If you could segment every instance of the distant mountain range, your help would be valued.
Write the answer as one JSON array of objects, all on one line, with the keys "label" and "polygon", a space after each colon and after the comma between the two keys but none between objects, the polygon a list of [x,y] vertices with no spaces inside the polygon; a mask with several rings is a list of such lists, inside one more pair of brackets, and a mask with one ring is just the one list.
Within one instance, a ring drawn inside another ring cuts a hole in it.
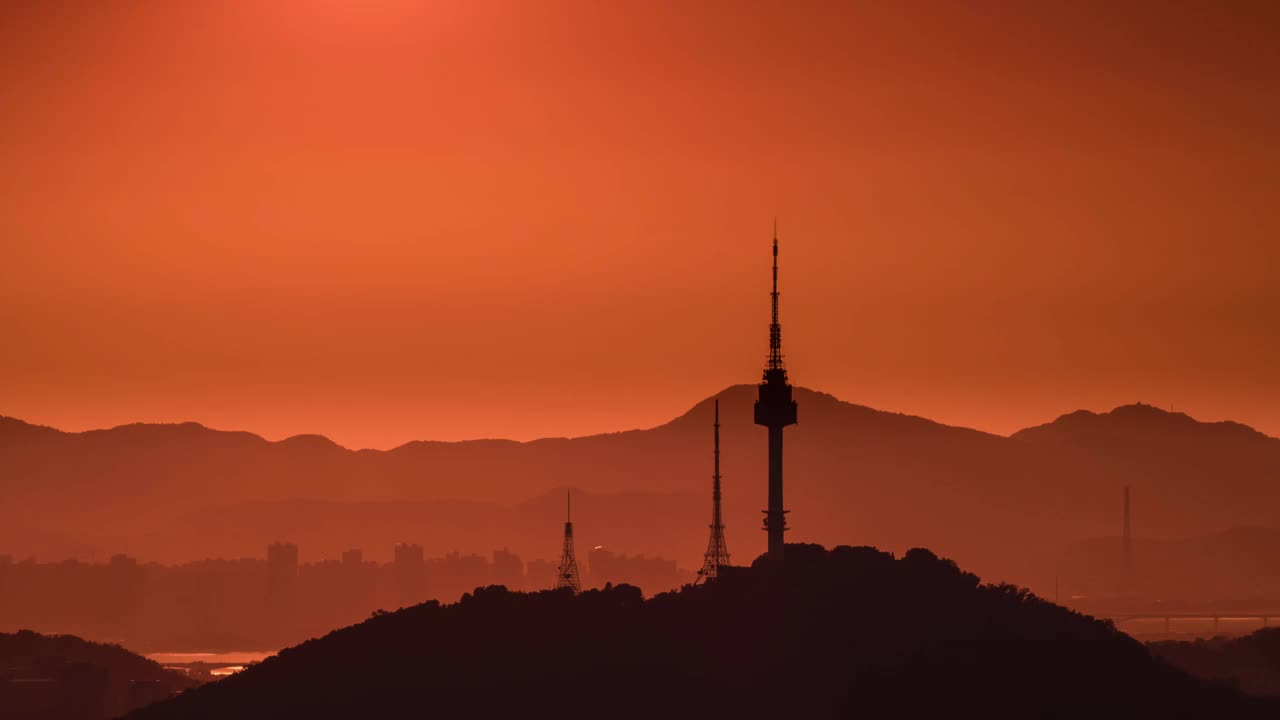
[{"label": "distant mountain range", "polygon": [[[126,552],[167,562],[209,555],[259,554],[271,539],[298,540],[304,561],[361,545],[370,557],[386,557],[394,540],[422,542],[429,554],[510,546],[527,557],[553,557],[558,551],[564,487],[579,490],[574,517],[580,543],[631,553],[661,554],[693,568],[705,546],[710,497],[712,397],[656,428],[568,439],[413,442],[388,451],[345,449],[320,436],[304,435],[273,443],[250,433],[218,431],[193,423],[170,425],[137,424],[75,434],[0,418],[0,553],[49,557]],[[1170,538],[1209,534],[1244,525],[1280,527],[1280,441],[1237,423],[1204,423],[1142,404],[1099,414],[1083,411],[1004,437],[843,402],[829,395],[797,387],[799,423],[786,434],[786,487],[793,541],[870,544],[891,549],[925,546],[958,559],[987,578],[1036,583],[1053,582],[1043,558],[1070,542],[1120,534],[1122,485],[1133,487],[1135,533],[1142,537]],[[738,385],[720,392],[725,506],[730,551],[745,561],[764,549],[760,510],[765,506],[765,430],[751,424],[755,386]]]}]

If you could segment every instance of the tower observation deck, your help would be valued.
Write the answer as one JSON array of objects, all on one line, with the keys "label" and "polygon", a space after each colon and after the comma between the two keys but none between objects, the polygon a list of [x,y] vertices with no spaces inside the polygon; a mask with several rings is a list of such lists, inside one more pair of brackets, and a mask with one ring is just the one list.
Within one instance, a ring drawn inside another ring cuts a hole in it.
[{"label": "tower observation deck", "polygon": [[773,244],[772,291],[771,295],[772,315],[769,336],[769,352],[757,400],[754,406],[754,423],[768,428],[768,509],[764,511],[764,528],[768,535],[768,559],[775,565],[781,563],[784,549],[784,533],[787,529],[783,497],[783,428],[797,423],[797,404],[792,398],[792,388],[788,381],[781,348],[781,331],[779,319],[778,264],[778,240],[775,222]]}]

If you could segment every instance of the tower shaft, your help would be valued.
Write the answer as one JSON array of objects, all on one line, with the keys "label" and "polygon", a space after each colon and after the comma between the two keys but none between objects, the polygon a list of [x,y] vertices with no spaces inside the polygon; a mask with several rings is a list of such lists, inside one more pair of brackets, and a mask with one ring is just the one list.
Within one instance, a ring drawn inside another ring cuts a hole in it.
[{"label": "tower shaft", "polygon": [[783,360],[779,315],[778,268],[777,264],[778,242],[775,222],[773,245],[773,255],[771,304],[770,345],[768,358],[754,409],[754,423],[768,428],[768,507],[765,511],[764,528],[768,534],[768,556],[771,563],[781,563],[785,544],[784,533],[787,529],[783,497],[783,428],[797,422],[797,404],[792,398],[792,388],[788,380]]},{"label": "tower shaft", "polygon": [[769,425],[768,430],[768,503],[764,526],[768,534],[768,552],[771,558],[781,559],[784,543],[784,533],[787,529],[784,505],[783,482],[783,425]]}]

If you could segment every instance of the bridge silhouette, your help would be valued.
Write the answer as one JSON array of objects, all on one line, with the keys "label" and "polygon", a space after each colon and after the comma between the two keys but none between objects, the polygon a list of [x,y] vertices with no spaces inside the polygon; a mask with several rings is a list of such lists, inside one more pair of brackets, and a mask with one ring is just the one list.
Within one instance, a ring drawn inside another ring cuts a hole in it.
[{"label": "bridge silhouette", "polygon": [[1110,620],[1117,625],[1137,620],[1164,620],[1166,632],[1171,632],[1172,620],[1213,620],[1213,630],[1217,633],[1221,620],[1259,620],[1265,628],[1270,626],[1272,620],[1280,617],[1280,608],[1263,611],[1202,611],[1172,612],[1156,611],[1106,614],[1098,614],[1097,617]]}]

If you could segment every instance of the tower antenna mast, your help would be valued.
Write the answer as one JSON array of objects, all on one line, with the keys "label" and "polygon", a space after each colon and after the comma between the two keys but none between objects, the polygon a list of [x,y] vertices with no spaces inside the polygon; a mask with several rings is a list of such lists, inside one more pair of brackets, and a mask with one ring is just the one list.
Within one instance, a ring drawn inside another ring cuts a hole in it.
[{"label": "tower antenna mast", "polygon": [[711,533],[702,568],[698,572],[698,581],[712,581],[718,576],[720,567],[731,563],[725,540],[721,511],[720,437],[719,406],[718,397],[714,403],[714,431],[713,502],[711,525]]},{"label": "tower antenna mast", "polygon": [[570,492],[566,490],[566,521],[564,525],[564,533],[562,555],[557,575],[556,589],[568,587],[575,593],[581,592],[581,583],[574,550],[573,525],[571,519],[571,497]]}]

